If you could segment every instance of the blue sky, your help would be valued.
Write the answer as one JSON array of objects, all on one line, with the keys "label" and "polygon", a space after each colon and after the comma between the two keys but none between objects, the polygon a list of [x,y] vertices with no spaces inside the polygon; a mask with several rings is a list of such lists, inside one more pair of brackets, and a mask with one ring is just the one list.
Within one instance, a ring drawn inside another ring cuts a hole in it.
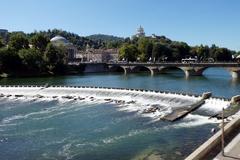
[{"label": "blue sky", "polygon": [[154,33],[158,35],[164,35],[174,40],[184,41],[192,45],[205,44],[209,45],[216,44],[222,47],[227,47],[239,51],[240,49],[240,0],[1,0],[0,5],[0,28],[4,28],[10,31],[17,31],[32,32],[35,30],[44,30],[56,28],[66,30],[84,36],[98,33],[114,35],[124,37],[128,37],[134,34],[139,25],[143,26],[147,35]]}]

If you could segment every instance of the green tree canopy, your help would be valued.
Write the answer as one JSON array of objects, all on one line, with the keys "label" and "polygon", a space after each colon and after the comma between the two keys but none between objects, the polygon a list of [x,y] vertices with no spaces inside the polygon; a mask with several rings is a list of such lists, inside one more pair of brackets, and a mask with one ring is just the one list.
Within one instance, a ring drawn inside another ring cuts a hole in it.
[{"label": "green tree canopy", "polygon": [[152,58],[152,52],[153,44],[152,42],[149,38],[143,37],[139,39],[138,42],[138,50],[140,51],[141,55],[141,60],[143,61],[147,61],[151,56]]},{"label": "green tree canopy", "polygon": [[172,55],[171,51],[166,44],[162,44],[162,43],[157,42],[153,44],[152,55],[153,61],[155,58],[155,61],[164,61],[172,57]]},{"label": "green tree canopy", "polygon": [[30,41],[34,48],[35,48],[41,51],[42,52],[44,52],[47,46],[47,45],[50,41],[47,37],[40,33],[38,33],[34,35],[30,40]]},{"label": "green tree canopy", "polygon": [[123,57],[125,60],[130,61],[136,61],[138,56],[139,56],[139,52],[136,46],[131,44],[127,44],[123,45],[120,49],[119,54],[120,54],[119,57],[122,61]]},{"label": "green tree canopy", "polygon": [[44,59],[47,65],[47,66],[50,71],[56,72],[60,71],[61,68],[66,64],[67,58],[67,52],[65,48],[63,46],[57,47],[50,43],[49,43],[46,48],[46,51],[44,53]]},{"label": "green tree canopy", "polygon": [[1,37],[0,38],[0,48],[1,48],[5,46]]},{"label": "green tree canopy", "polygon": [[2,72],[10,71],[10,72],[14,71],[22,69],[21,68],[21,60],[16,52],[11,48],[1,48],[0,51],[0,68]]},{"label": "green tree canopy", "polygon": [[17,51],[21,50],[22,49],[28,49],[29,47],[29,43],[27,38],[25,34],[21,33],[15,33],[17,34],[13,34],[10,36],[10,40],[8,44],[9,46],[10,47]]},{"label": "green tree canopy", "polygon": [[214,53],[213,58],[217,61],[228,61],[232,60],[232,52],[229,50],[225,48],[218,48]]},{"label": "green tree canopy", "polygon": [[208,58],[213,58],[211,57],[210,56],[210,48],[207,46],[199,45],[201,46],[196,46],[191,48],[190,51],[191,55],[193,56],[197,56],[200,61],[207,61]]},{"label": "green tree canopy", "polygon": [[29,70],[34,70],[38,71],[42,69],[43,65],[43,60],[41,54],[41,52],[39,50],[35,49],[21,49],[18,53],[19,56],[21,60],[23,65],[25,65],[25,67]]}]

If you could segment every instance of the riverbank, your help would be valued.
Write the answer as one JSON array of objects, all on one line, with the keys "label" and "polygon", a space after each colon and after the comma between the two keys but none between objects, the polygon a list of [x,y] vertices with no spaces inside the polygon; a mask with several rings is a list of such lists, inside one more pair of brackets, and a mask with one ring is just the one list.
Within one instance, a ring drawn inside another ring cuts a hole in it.
[{"label": "riverbank", "polygon": [[[222,130],[220,130],[210,138],[204,143],[200,146],[184,160],[192,160],[207,159],[211,159],[218,155],[218,156],[219,157],[214,160],[220,159],[218,160],[223,160],[224,158],[219,154],[217,153],[221,152],[221,146]],[[225,125],[224,128],[225,145],[226,145],[231,142],[232,139],[238,134],[239,134],[240,126],[240,117],[238,116],[236,116],[236,117]],[[229,155],[231,159],[231,155],[227,154],[226,155],[226,159]],[[236,157],[232,159],[239,159],[240,157],[236,158]],[[228,150],[229,153],[232,150]],[[239,153],[239,152],[240,151],[236,152]]]},{"label": "riverbank", "polygon": [[84,64],[76,65],[71,65],[65,66],[61,72],[38,72],[26,71],[8,72],[4,72],[0,73],[0,78],[11,78],[28,77],[47,77],[72,75],[87,73],[105,73],[110,71],[105,63],[96,63],[98,64],[93,63],[88,64],[82,63]]}]

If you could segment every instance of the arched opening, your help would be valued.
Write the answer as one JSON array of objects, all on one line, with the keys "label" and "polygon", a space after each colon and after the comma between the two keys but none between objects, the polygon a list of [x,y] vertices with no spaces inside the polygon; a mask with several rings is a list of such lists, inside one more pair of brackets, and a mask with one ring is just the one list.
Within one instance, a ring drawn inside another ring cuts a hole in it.
[{"label": "arched opening", "polygon": [[124,73],[125,71],[123,67],[119,66],[113,66],[109,68],[109,72],[118,73]]},{"label": "arched opening", "polygon": [[134,73],[151,73],[151,70],[148,68],[144,66],[137,66],[133,68],[132,71]]},{"label": "arched opening", "polygon": [[176,76],[185,76],[185,74],[184,70],[180,69],[182,68],[174,67],[175,66],[171,67],[166,67],[158,69],[160,70],[160,73],[165,74]]},{"label": "arched opening", "polygon": [[225,68],[219,67],[208,67],[210,68],[206,68],[203,72],[203,74],[205,77],[212,78],[216,78],[227,79],[231,78],[231,72]]}]

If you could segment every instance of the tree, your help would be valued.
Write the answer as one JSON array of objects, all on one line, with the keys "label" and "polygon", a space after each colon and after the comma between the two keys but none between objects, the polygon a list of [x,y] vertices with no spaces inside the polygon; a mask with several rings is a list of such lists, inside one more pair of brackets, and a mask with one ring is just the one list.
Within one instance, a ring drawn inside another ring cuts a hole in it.
[{"label": "tree", "polygon": [[163,46],[159,43],[154,43],[153,46],[152,53],[152,57],[153,59],[158,61],[161,56],[163,55],[162,52],[162,48]]},{"label": "tree", "polygon": [[65,65],[67,60],[66,61],[67,57],[67,53],[66,49],[62,46],[58,47],[53,45],[50,43],[49,43],[46,48],[46,51],[44,53],[44,59],[47,65],[47,69],[48,67],[49,71],[54,72],[61,72]]},{"label": "tree", "polygon": [[153,43],[150,41],[151,40],[145,37],[143,37],[139,39],[138,42],[138,50],[140,51],[141,55],[141,60],[143,61],[147,61],[151,56],[152,58],[152,53]]},{"label": "tree", "polygon": [[0,48],[1,48],[5,46],[1,37],[0,38]]},{"label": "tree", "polygon": [[21,69],[21,60],[15,50],[11,48],[1,48],[0,51],[0,68],[2,72],[9,72],[7,71],[13,72]]},{"label": "tree", "polygon": [[215,51],[214,58],[216,61],[231,61],[232,59],[232,52],[226,48],[219,48]]},{"label": "tree", "polygon": [[181,42],[177,42],[175,41],[170,44],[170,48],[172,49],[173,60],[178,61],[179,61],[183,58],[185,58],[185,57],[190,55],[190,47],[186,44],[188,43]]},{"label": "tree", "polygon": [[8,44],[9,46],[10,47],[16,50],[17,51],[21,50],[22,49],[28,49],[29,47],[29,43],[27,38],[25,34],[21,33],[14,33],[16,34],[12,34],[10,37],[10,40]]},{"label": "tree", "polygon": [[136,46],[131,44],[126,44],[124,45],[120,48],[119,53],[120,54],[119,57],[120,59],[124,59],[123,58],[128,61],[136,61],[139,55],[139,52]]},{"label": "tree", "polygon": [[207,46],[199,45],[201,46],[196,46],[191,48],[190,50],[190,54],[194,56],[197,56],[200,61],[207,61],[209,57],[210,58],[211,58],[210,53],[210,48]]},{"label": "tree", "polygon": [[166,44],[163,44],[158,42],[153,44],[152,55],[152,59],[154,60],[155,58],[155,61],[164,61],[170,59],[171,59],[172,55],[171,51]]},{"label": "tree", "polygon": [[44,52],[46,48],[48,43],[49,43],[49,39],[45,36],[43,34],[37,33],[30,39],[30,41],[34,48],[35,48],[41,51],[42,52]]},{"label": "tree", "polygon": [[43,60],[41,54],[41,52],[39,50],[35,49],[21,49],[18,53],[19,56],[21,60],[23,65],[29,70],[40,71],[42,69],[43,65]]}]

